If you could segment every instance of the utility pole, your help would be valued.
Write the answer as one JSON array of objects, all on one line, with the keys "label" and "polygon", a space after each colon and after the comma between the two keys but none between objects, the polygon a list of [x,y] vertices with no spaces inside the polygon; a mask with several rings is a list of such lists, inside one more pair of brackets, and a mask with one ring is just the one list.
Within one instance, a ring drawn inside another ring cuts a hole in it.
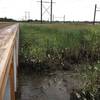
[{"label": "utility pole", "polygon": [[[52,15],[53,10],[52,7],[53,3],[56,3],[51,0],[50,2],[46,1],[44,1],[40,0],[42,1],[38,1],[36,2],[40,2],[40,9],[41,13],[40,11],[41,21],[42,24],[43,20],[43,15],[46,13],[48,13],[50,17],[50,22],[52,22],[53,13]],[[50,4],[50,6],[48,6],[48,8],[44,6],[46,5],[44,4]]]},{"label": "utility pole", "polygon": [[51,10],[50,19],[51,24],[52,22],[52,12],[53,8],[52,7],[53,7],[52,4],[53,3],[52,0],[51,1]]},{"label": "utility pole", "polygon": [[93,25],[94,23],[95,25],[96,14],[97,8],[97,4],[95,4],[94,15]]},{"label": "utility pole", "polygon": [[27,12],[25,10],[25,20],[27,20]]},{"label": "utility pole", "polygon": [[43,4],[42,6],[42,0],[41,1],[41,6],[40,4],[41,8],[40,6],[41,10],[41,24],[42,22],[42,8]]},{"label": "utility pole", "polygon": [[28,11],[28,20],[30,20],[30,11]]},{"label": "utility pole", "polygon": [[63,18],[64,24],[65,22],[65,14]]},{"label": "utility pole", "polygon": [[25,11],[25,20],[29,20],[30,18],[30,11]]}]

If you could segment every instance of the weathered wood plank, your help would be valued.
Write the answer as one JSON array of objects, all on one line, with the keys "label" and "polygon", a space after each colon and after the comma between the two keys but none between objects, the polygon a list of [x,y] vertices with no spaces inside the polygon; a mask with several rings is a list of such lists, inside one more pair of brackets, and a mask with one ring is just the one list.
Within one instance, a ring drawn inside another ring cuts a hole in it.
[{"label": "weathered wood plank", "polygon": [[16,45],[16,40],[18,28],[18,24],[16,24],[11,26],[10,26],[4,29],[0,30],[0,36],[3,37],[2,42],[2,44],[0,40],[1,45],[0,43],[0,100],[3,100],[6,86],[7,82],[7,78],[10,77],[11,97],[12,99],[10,100],[14,100],[14,86],[15,88],[14,83],[14,62],[12,62],[14,58],[13,59],[14,53],[14,48]]}]

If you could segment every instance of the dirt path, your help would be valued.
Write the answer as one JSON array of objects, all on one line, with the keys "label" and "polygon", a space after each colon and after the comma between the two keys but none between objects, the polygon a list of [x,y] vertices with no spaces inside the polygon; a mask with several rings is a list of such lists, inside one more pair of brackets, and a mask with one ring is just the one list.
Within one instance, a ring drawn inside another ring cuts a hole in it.
[{"label": "dirt path", "polygon": [[54,73],[50,73],[49,75],[44,75],[32,74],[34,73],[27,71],[29,72],[20,72],[18,78],[18,92],[16,98],[17,96],[17,100],[70,100],[70,93],[73,88],[79,88],[82,83],[83,82],[80,82],[78,78],[76,73],[68,72],[63,72],[58,71]]}]

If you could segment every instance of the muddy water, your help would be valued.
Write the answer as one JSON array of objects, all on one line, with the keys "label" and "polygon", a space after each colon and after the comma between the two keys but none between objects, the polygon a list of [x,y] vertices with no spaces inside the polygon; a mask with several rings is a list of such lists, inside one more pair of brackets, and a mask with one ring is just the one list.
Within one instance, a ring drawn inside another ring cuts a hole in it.
[{"label": "muddy water", "polygon": [[22,71],[20,71],[18,75],[18,92],[16,96],[16,99],[19,100],[70,100],[70,94],[73,88],[79,88],[82,83],[82,82],[79,81],[79,78],[77,74],[75,73],[70,72],[58,71],[48,74],[45,75],[41,74],[37,73],[39,74],[37,74],[31,71],[26,71],[28,72]]}]

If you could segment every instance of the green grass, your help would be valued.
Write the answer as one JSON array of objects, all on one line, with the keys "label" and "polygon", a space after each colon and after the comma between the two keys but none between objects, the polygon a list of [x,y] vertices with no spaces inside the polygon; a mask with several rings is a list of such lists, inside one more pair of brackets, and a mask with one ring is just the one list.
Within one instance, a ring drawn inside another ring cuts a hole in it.
[{"label": "green grass", "polygon": [[70,54],[68,55],[79,56],[80,51],[82,50],[86,51],[92,55],[98,55],[99,58],[100,48],[100,26],[98,25],[95,26],[82,24],[41,24],[20,24],[20,42],[20,55],[24,57],[22,58],[29,58],[33,57],[42,60],[46,57],[46,52],[51,49],[53,49],[54,52],[59,52],[57,51],[64,50],[66,48],[67,50],[70,49]]},{"label": "green grass", "polygon": [[[19,55],[20,59],[19,62],[24,63],[28,63],[34,65],[32,64],[37,63],[36,68],[39,68],[41,71],[41,68],[45,69],[48,65],[54,69],[55,66],[61,69],[61,65],[64,69],[64,65],[66,68],[66,66],[70,67],[71,63],[74,68],[73,64],[76,65],[78,65],[78,69],[80,72],[80,77],[82,74],[83,79],[86,80],[86,83],[84,87],[85,90],[88,90],[93,92],[97,90],[97,86],[96,81],[98,79],[100,71],[100,25],[94,25],[96,26],[85,24],[35,24],[24,23],[20,24],[20,46]],[[81,71],[80,69],[79,65],[80,67],[81,65]],[[66,63],[65,62],[67,62],[67,66]],[[43,66],[47,65],[46,66],[46,67]]]}]

